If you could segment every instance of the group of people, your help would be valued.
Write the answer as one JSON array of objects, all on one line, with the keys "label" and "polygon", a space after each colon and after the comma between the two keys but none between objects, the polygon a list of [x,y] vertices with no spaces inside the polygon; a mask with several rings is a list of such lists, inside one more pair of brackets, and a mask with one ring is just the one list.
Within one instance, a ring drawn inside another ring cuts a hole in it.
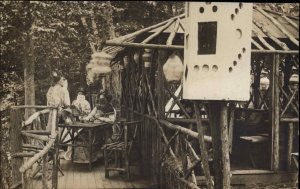
[{"label": "group of people", "polygon": [[[47,106],[54,106],[58,107],[58,115],[60,123],[69,123],[73,121],[72,117],[75,111],[78,116],[79,116],[80,120],[86,122],[93,121],[114,122],[115,118],[114,109],[110,102],[111,101],[111,97],[105,94],[105,91],[100,92],[99,99],[97,103],[91,111],[91,106],[89,102],[85,99],[84,90],[79,88],[76,99],[71,104],[70,97],[68,89],[68,83],[66,79],[63,75],[53,72],[52,76],[54,83],[49,89],[47,93]],[[65,160],[71,160],[71,152],[73,148],[69,147],[64,155]],[[70,139],[70,136],[67,136],[64,140],[66,141]],[[60,133],[63,135],[65,133]]]}]

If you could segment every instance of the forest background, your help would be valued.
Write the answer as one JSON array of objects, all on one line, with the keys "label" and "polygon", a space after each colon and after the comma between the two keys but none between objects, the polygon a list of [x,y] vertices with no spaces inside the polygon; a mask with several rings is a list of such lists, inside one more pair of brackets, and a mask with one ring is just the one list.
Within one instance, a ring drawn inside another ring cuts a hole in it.
[{"label": "forest background", "polygon": [[[46,94],[51,84],[51,73],[55,70],[59,70],[65,75],[69,82],[69,88],[71,100],[76,99],[76,91],[79,87],[88,88],[86,81],[86,65],[90,62],[93,51],[100,51],[103,47],[104,40],[115,38],[155,24],[177,15],[184,13],[184,2],[177,1],[173,2],[161,1],[104,1],[100,2],[94,1],[2,1],[0,4],[1,15],[0,16],[1,38],[0,55],[1,59],[0,72],[0,101],[1,128],[0,132],[1,140],[1,167],[0,176],[1,180],[0,187],[6,189],[11,185],[10,151],[8,143],[9,135],[9,107],[15,105],[23,105],[25,102],[25,87],[24,74],[31,73],[34,77],[29,87],[33,87],[35,93],[30,97],[36,105],[46,105]],[[299,16],[299,4],[291,3],[255,3],[264,8],[294,16]]]}]

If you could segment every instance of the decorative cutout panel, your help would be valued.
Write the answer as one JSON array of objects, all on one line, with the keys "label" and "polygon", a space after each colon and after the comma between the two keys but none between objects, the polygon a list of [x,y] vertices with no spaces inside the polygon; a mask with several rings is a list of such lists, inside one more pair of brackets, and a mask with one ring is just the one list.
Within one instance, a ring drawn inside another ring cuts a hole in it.
[{"label": "decorative cutout panel", "polygon": [[189,2],[187,4],[185,40],[184,61],[183,96],[184,99],[205,100],[226,100],[247,101],[250,96],[251,45],[252,19],[252,3],[229,3]]}]

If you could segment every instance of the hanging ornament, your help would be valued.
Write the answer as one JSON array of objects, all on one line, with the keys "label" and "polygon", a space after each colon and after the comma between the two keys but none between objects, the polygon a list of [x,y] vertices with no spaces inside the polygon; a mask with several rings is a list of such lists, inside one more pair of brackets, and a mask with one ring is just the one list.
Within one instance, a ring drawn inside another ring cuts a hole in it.
[{"label": "hanging ornament", "polygon": [[293,73],[295,74],[292,74],[289,80],[289,85],[292,90],[296,90],[299,86],[298,83],[299,85],[299,75],[297,73]]},{"label": "hanging ornament", "polygon": [[110,55],[104,52],[97,52],[92,55],[92,59],[91,62],[93,65],[92,71],[95,71],[96,74],[106,74],[111,72],[111,70],[110,63],[113,57]]},{"label": "hanging ornament", "polygon": [[269,87],[270,81],[267,76],[268,72],[264,70],[263,69],[261,73],[260,84],[260,90],[263,91],[267,91]]},{"label": "hanging ornament", "polygon": [[165,75],[167,81],[177,81],[181,80],[183,72],[183,63],[181,59],[178,55],[178,52],[175,51],[173,54],[171,54],[166,62],[163,67],[163,71]]},{"label": "hanging ornament", "polygon": [[151,63],[152,59],[151,49],[145,49],[145,51],[143,55],[142,55],[144,63],[144,67],[148,68],[151,67]]},{"label": "hanging ornament", "polygon": [[139,57],[140,57],[138,52],[135,52],[133,56],[134,62],[138,64],[139,62]]}]

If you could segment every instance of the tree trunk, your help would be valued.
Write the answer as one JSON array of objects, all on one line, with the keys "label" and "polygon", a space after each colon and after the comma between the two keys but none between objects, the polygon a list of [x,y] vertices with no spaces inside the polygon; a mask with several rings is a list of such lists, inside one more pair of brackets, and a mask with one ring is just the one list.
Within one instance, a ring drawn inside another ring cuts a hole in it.
[{"label": "tree trunk", "polygon": [[106,18],[109,28],[108,27],[109,31],[109,37],[107,38],[112,39],[116,37],[115,34],[115,29],[113,23],[112,12],[113,14],[112,6],[110,1],[106,1],[107,9],[105,12]]},{"label": "tree trunk", "polygon": [[[34,79],[35,67],[34,46],[33,33],[32,29],[34,26],[34,22],[32,16],[30,12],[30,5],[28,1],[28,5],[26,2],[26,10],[29,18],[29,24],[32,24],[29,31],[27,33],[25,44],[25,55],[24,60],[25,58],[24,65],[24,79],[25,99],[25,105],[35,105],[35,84]],[[33,112],[30,112],[31,110],[26,109],[25,112],[25,118],[29,118],[27,117]]]}]

